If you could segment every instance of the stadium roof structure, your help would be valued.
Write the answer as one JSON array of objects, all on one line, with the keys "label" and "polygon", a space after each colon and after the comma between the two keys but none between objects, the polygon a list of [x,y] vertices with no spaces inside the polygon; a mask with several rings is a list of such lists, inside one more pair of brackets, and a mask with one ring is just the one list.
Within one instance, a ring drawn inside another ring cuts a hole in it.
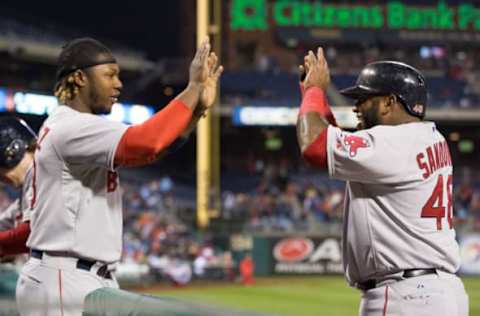
[{"label": "stadium roof structure", "polygon": [[[52,27],[45,29],[23,23],[8,17],[0,17],[0,51],[7,51],[12,55],[19,58],[30,61],[36,61],[54,64],[56,62],[62,46],[68,41],[76,37],[82,37],[74,32],[64,32],[62,34],[52,31]],[[154,68],[155,64],[144,56],[143,52],[137,51],[113,44],[106,40],[109,47],[111,47],[122,69],[129,71],[144,71]],[[58,28],[64,30],[60,25]]]}]

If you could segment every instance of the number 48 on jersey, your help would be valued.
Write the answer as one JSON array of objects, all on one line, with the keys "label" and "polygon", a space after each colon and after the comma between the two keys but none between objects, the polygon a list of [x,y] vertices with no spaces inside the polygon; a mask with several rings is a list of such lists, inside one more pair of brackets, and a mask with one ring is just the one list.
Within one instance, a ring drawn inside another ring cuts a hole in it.
[{"label": "number 48 on jersey", "polygon": [[[447,217],[449,229],[453,229],[452,216],[453,211],[452,194],[452,184],[453,179],[451,173],[447,176],[439,175],[437,181],[437,182],[431,195],[425,204],[422,209],[421,217],[432,217],[436,218],[437,231],[442,229],[442,218]],[[446,206],[445,208],[444,193],[446,190],[446,195],[447,197]]]}]

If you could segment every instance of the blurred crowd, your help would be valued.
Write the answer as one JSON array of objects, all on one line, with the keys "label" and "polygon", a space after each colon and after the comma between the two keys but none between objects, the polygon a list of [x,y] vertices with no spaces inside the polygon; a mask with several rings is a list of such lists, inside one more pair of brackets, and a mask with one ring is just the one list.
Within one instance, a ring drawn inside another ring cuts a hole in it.
[{"label": "blurred crowd", "polygon": [[290,176],[286,164],[281,165],[257,163],[258,172],[263,173],[257,179],[256,183],[252,184],[253,190],[236,192],[232,190],[224,191],[222,195],[223,205],[222,211],[225,218],[234,221],[240,221],[245,220],[245,229],[249,231],[268,232],[314,231],[317,223],[332,223],[341,221],[343,200],[343,186],[341,182],[328,180],[325,174],[315,177],[306,174]]},{"label": "blurred crowd", "polygon": [[[339,88],[352,84],[363,66],[370,62],[381,60],[396,60],[405,62],[421,70],[427,78],[427,87],[429,91],[429,105],[444,108],[456,107],[465,108],[476,107],[480,100],[480,59],[479,49],[475,47],[423,46],[413,46],[397,47],[381,45],[371,45],[363,47],[359,45],[347,46],[338,44],[324,47],[324,51],[329,65],[333,83]],[[255,105],[276,105],[280,102],[284,106],[298,106],[298,93],[294,89],[298,71],[298,65],[303,63],[303,58],[308,49],[304,47],[298,47],[280,55],[275,51],[268,51],[260,45],[253,50],[247,51],[250,55],[241,57],[237,63],[225,73],[223,96],[227,103]]]},{"label": "blurred crowd", "polygon": [[[324,53],[333,74],[356,74],[365,64],[380,60],[397,60],[406,62],[424,71],[428,74],[436,75],[445,74],[454,79],[464,79],[468,72],[480,71],[479,64],[480,60],[478,48],[474,46],[424,45],[405,45],[397,47],[392,45],[385,45],[381,43],[367,45],[339,43],[334,45],[329,44],[324,47]],[[240,56],[241,64],[235,64],[235,70],[245,69],[260,72],[270,72],[274,73],[287,72],[297,73],[297,65],[303,64],[303,59],[307,51],[316,47],[306,47],[300,46],[280,55],[276,50],[269,51],[260,45],[256,45],[254,49],[245,51],[244,54],[251,54],[247,56]]]},{"label": "blurred crowd", "polygon": [[224,270],[233,269],[233,262],[231,254],[228,250],[216,247],[210,235],[197,232],[192,227],[193,223],[181,219],[182,214],[192,213],[183,206],[190,204],[178,202],[179,197],[175,195],[174,182],[168,175],[157,180],[153,180],[142,183],[124,182],[124,246],[122,259],[123,263],[142,263],[148,265],[153,274],[160,279],[168,279],[178,286],[188,283],[192,278],[228,278],[231,273]]}]

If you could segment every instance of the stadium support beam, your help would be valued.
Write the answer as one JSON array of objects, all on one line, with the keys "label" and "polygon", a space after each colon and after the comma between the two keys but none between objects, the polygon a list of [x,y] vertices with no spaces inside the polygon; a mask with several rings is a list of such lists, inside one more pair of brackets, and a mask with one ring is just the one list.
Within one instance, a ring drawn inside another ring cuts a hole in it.
[{"label": "stadium support beam", "polygon": [[[211,141],[210,137],[211,131],[211,113],[208,113],[207,116],[199,121],[197,131],[197,198],[197,226],[202,229],[208,227],[209,223],[209,217],[208,213],[209,207],[209,192],[211,181]],[[197,0],[197,47],[201,44],[202,40],[208,35],[209,17],[209,0]]]},{"label": "stadium support beam", "polygon": [[[210,218],[216,218],[220,216],[221,212],[221,189],[220,164],[221,156],[220,152],[221,126],[220,99],[220,84],[217,85],[217,96],[216,103],[211,114],[211,151],[212,155],[211,162],[211,174],[210,197],[209,214]],[[213,41],[212,47],[219,59],[219,64],[222,64],[222,53],[221,49],[222,45],[221,37],[222,31],[222,0],[212,0],[212,23],[209,28],[209,32]]]}]

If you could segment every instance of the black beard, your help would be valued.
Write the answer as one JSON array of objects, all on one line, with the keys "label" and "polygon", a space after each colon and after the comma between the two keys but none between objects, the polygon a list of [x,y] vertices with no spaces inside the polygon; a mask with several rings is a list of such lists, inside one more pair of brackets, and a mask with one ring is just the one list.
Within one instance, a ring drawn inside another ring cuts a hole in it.
[{"label": "black beard", "polygon": [[107,115],[111,113],[112,112],[104,108],[100,107],[96,107],[92,109],[93,114],[98,115]]},{"label": "black beard", "polygon": [[105,107],[100,105],[99,102],[99,97],[95,90],[94,89],[90,91],[90,99],[92,103],[92,113],[96,115],[105,115],[110,114],[110,111]]},{"label": "black beard", "polygon": [[380,124],[378,114],[379,104],[375,102],[372,106],[363,113],[362,112],[363,123],[362,125],[363,129],[368,129]]}]

